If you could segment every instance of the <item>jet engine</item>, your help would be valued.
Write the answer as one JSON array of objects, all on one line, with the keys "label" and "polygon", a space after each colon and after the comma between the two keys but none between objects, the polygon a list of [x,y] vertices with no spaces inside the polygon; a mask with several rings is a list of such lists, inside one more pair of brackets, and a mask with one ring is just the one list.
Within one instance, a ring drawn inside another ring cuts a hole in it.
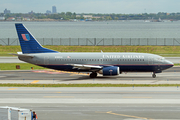
[{"label": "jet engine", "polygon": [[104,75],[102,76],[113,76],[121,74],[120,73],[119,67],[113,66],[108,66],[110,67],[105,67],[97,73],[102,74]]}]

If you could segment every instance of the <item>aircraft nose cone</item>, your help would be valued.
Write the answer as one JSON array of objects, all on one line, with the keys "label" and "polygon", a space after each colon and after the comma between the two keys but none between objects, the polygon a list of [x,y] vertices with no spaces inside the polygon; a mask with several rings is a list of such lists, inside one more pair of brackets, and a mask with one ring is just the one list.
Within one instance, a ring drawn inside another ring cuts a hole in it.
[{"label": "aircraft nose cone", "polygon": [[168,61],[168,64],[175,66],[173,65],[175,64],[170,61]]},{"label": "aircraft nose cone", "polygon": [[166,60],[166,64],[171,67],[175,66],[173,65],[175,64],[170,61]]}]

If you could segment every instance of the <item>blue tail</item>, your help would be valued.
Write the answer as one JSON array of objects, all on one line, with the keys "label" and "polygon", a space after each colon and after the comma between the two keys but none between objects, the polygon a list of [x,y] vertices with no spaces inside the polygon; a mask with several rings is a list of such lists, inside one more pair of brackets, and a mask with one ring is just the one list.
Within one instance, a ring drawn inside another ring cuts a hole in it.
[{"label": "blue tail", "polygon": [[20,44],[21,46],[22,52],[23,54],[36,53],[57,53],[57,51],[52,50],[42,47],[41,45],[33,36],[24,25],[20,23],[17,23],[15,24],[17,32],[19,39]]}]

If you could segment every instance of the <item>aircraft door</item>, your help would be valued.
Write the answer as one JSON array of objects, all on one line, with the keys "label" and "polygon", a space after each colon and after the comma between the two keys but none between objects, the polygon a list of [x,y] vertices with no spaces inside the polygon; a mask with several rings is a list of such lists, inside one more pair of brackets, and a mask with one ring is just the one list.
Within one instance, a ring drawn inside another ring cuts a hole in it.
[{"label": "aircraft door", "polygon": [[49,65],[49,57],[44,57],[44,63],[45,65]]},{"label": "aircraft door", "polygon": [[149,65],[153,65],[153,57],[148,57],[148,63]]}]

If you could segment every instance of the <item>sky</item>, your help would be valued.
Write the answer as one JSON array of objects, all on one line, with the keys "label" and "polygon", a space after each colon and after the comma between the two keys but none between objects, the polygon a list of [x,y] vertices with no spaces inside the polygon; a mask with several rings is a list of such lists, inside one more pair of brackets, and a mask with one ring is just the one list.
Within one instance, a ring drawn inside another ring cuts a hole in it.
[{"label": "sky", "polygon": [[52,11],[52,6],[56,6],[57,10],[58,13],[62,12],[66,12],[87,13],[113,13],[117,14],[118,13],[127,14],[148,13],[153,13],[164,12],[171,13],[176,12],[174,13],[180,12],[180,1],[178,0],[0,0],[0,13],[3,13],[4,9],[12,10],[11,11],[11,13],[27,13],[31,11],[33,11],[36,13],[45,13],[47,9],[48,10]]}]

